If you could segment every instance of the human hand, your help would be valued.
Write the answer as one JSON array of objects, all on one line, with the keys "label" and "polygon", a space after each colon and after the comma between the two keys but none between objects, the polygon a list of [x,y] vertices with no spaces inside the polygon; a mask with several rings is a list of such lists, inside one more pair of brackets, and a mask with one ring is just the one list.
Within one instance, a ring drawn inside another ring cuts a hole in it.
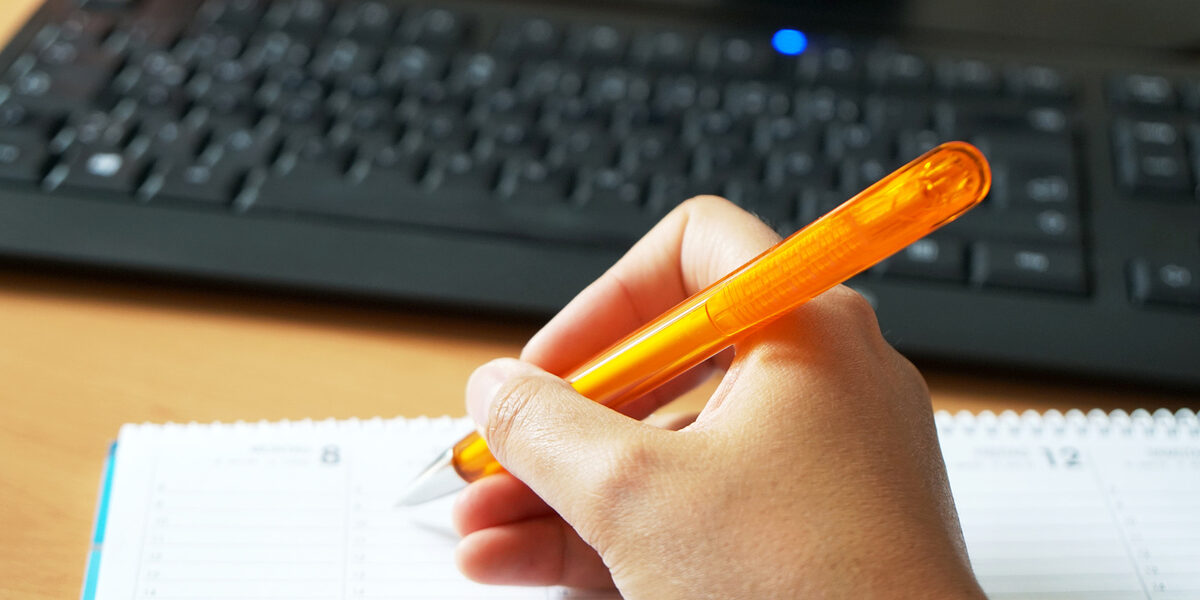
[{"label": "human hand", "polygon": [[[937,441],[927,389],[914,367],[884,342],[870,306],[850,289],[838,286],[739,342],[734,348],[625,408],[627,417],[584,398],[552,373],[564,373],[631,331],[770,247],[779,238],[758,220],[723,200],[699,197],[674,210],[607,273],[586,289],[527,344],[520,358],[495,361],[477,370],[467,385],[468,409],[497,459],[511,473],[484,478],[465,489],[455,507],[455,523],[464,536],[457,551],[461,571],[485,583],[617,588],[626,598],[935,597],[983,597],[970,570]],[[679,430],[662,429],[637,421],[712,373],[728,367],[719,388],[695,421]]]}]

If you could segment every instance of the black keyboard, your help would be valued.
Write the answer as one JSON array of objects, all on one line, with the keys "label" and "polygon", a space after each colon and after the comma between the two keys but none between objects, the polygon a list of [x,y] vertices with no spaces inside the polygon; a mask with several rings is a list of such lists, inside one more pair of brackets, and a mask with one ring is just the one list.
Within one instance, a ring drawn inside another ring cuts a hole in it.
[{"label": "black keyboard", "polygon": [[979,146],[993,163],[994,187],[984,206],[850,282],[875,304],[884,332],[899,349],[914,356],[1140,380],[1189,387],[1200,385],[1200,71],[1166,61],[1149,64],[1111,53],[1055,53],[988,44],[811,31],[801,55],[785,55],[772,46],[773,28],[648,10],[546,4],[287,0],[50,0],[0,56],[0,255],[15,259],[67,263],[513,313],[551,314],[674,206],[694,194],[722,194],[788,235],[909,159],[943,141],[962,138]]}]

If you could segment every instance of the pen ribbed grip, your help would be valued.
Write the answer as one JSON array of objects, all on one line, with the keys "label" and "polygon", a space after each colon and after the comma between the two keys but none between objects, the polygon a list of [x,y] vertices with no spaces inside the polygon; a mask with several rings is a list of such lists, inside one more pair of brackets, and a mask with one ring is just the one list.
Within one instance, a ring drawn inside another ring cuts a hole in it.
[{"label": "pen ribbed grip", "polygon": [[732,335],[792,309],[893,254],[958,216],[983,199],[990,186],[990,172],[982,155],[972,146],[958,141],[939,146],[878,182],[741,269],[706,302],[707,311],[715,327],[726,335]]}]

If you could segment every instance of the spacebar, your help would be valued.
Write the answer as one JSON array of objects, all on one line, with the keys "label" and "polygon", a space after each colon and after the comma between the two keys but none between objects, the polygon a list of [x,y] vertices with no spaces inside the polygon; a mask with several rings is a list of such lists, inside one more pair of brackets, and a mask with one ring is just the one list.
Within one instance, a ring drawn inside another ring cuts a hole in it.
[{"label": "spacebar", "polygon": [[297,169],[287,176],[269,176],[258,184],[243,200],[242,205],[248,214],[322,217],[385,226],[414,225],[547,240],[625,246],[635,241],[652,226],[654,219],[648,213],[645,219],[611,218],[581,212],[568,204],[531,206],[510,204],[497,199],[487,190],[441,189],[431,192],[402,174],[377,176],[358,182]]}]

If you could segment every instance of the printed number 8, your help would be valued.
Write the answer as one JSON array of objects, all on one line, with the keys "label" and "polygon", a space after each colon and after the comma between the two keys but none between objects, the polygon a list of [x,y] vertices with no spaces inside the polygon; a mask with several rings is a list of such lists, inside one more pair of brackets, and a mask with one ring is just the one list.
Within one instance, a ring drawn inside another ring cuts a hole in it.
[{"label": "printed number 8", "polygon": [[338,447],[334,445],[330,445],[323,448],[320,461],[324,464],[331,465],[339,464],[340,460],[340,452]]}]

